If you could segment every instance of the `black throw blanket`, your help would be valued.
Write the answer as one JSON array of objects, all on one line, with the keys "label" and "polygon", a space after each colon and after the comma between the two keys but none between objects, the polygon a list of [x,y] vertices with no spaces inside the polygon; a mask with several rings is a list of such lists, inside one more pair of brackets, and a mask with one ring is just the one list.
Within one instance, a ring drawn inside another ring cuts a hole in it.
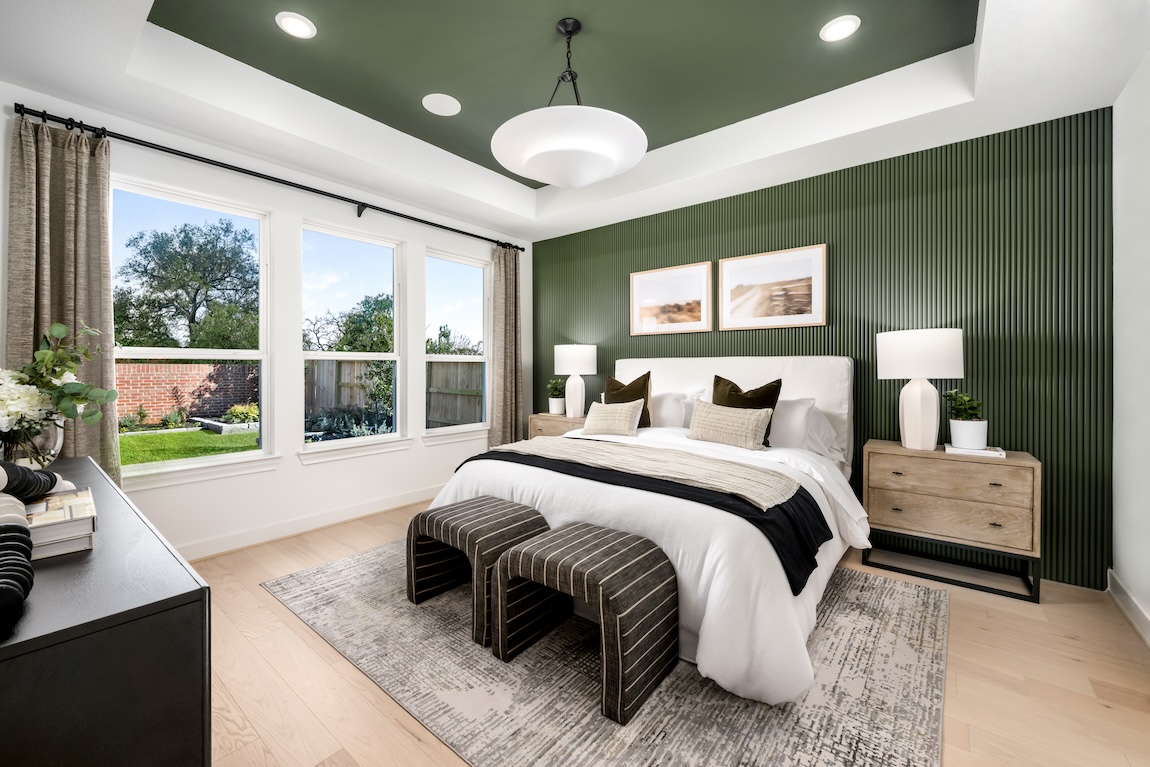
[{"label": "black throw blanket", "polygon": [[737,496],[643,475],[589,466],[579,463],[501,450],[487,452],[468,459],[464,463],[481,460],[497,460],[526,465],[594,481],[652,492],[705,504],[745,519],[763,534],[773,546],[782,564],[793,595],[800,594],[816,566],[816,556],[820,545],[833,537],[820,508],[810,493],[800,486],[792,497],[785,502],[764,510]]}]

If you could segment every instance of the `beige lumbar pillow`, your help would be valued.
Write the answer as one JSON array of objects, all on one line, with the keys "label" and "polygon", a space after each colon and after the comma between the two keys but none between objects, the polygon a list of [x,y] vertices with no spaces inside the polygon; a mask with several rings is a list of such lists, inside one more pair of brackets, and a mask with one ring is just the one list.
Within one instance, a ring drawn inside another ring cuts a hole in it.
[{"label": "beige lumbar pillow", "polygon": [[731,445],[751,450],[764,450],[764,437],[773,412],[772,408],[755,409],[720,406],[700,401],[695,406],[689,429],[688,438]]},{"label": "beige lumbar pillow", "polygon": [[645,400],[638,399],[630,402],[614,404],[606,404],[593,402],[587,415],[583,429],[583,435],[601,435],[636,436],[639,421],[645,405]]}]

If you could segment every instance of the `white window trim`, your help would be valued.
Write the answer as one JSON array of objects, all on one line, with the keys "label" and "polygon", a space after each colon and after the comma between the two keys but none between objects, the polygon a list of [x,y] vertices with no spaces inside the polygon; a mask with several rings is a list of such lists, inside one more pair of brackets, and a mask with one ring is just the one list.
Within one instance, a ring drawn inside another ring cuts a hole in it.
[{"label": "white window trim", "polygon": [[409,449],[412,439],[407,435],[406,400],[406,361],[402,353],[403,312],[406,305],[402,291],[403,246],[401,242],[371,233],[331,225],[304,218],[300,232],[301,244],[305,231],[310,231],[392,249],[393,297],[393,353],[342,351],[325,351],[303,350],[303,360],[395,361],[394,429],[392,433],[309,443],[305,441],[297,453],[298,460],[305,465]]},{"label": "white window trim", "polygon": [[434,258],[480,268],[483,274],[483,355],[459,355],[427,354],[423,346],[422,364],[439,361],[484,363],[486,367],[484,376],[483,407],[484,419],[480,422],[440,427],[426,427],[427,413],[422,414],[424,429],[423,443],[427,445],[445,444],[473,438],[474,434],[460,435],[466,433],[479,432],[488,433],[490,428],[491,378],[490,374],[492,362],[490,347],[490,340],[493,328],[492,261],[452,254],[428,248],[424,258]]},{"label": "white window trim", "polygon": [[[270,230],[272,211],[238,204],[234,201],[164,185],[112,174],[111,183],[112,189],[255,219],[259,222],[258,258],[259,264],[259,350],[199,349],[160,347],[113,347],[113,361],[143,359],[231,359],[256,362],[259,366],[259,396],[261,412],[273,412],[270,337],[272,266]],[[261,418],[260,449],[205,457],[133,464],[120,468],[126,491],[141,490],[273,470],[280,460],[269,448],[274,444],[274,420]]]}]

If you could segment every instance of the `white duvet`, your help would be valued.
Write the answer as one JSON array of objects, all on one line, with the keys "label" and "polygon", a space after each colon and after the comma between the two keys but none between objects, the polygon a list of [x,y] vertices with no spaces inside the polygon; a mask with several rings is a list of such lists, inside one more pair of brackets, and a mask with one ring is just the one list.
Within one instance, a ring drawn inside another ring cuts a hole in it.
[{"label": "white duvet", "polygon": [[836,564],[848,547],[869,548],[869,527],[864,511],[842,474],[831,461],[807,450],[784,448],[756,451],[688,439],[684,428],[641,428],[636,437],[582,437],[578,430],[566,436],[675,449],[773,468],[797,479],[818,503],[834,536],[818,550],[817,566],[800,595],[792,595],[779,559],[766,537],[747,522],[731,514],[687,500],[571,477],[542,469],[501,461],[472,461],[460,468],[431,505],[443,505],[482,495],[496,496],[537,508],[553,528],[575,522],[587,522],[644,536],[662,547],[678,574],[681,658],[696,663],[700,674],[739,696],[774,704],[792,701],[804,693],[813,681],[813,670],[805,642],[815,623],[817,605]]}]

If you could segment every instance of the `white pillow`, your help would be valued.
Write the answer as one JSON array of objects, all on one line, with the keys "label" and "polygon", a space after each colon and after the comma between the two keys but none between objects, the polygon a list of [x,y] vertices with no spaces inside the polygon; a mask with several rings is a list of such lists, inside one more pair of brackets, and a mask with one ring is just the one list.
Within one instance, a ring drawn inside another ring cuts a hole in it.
[{"label": "white pillow", "polygon": [[596,435],[636,436],[638,424],[645,402],[642,398],[633,401],[624,403],[605,404],[597,402],[592,402],[584,423],[582,433],[587,436]]},{"label": "white pillow", "polygon": [[688,396],[683,393],[671,392],[652,395],[649,402],[649,409],[652,427],[681,427],[685,424],[684,404]]},{"label": "white pillow", "polygon": [[803,399],[783,400],[778,401],[771,421],[770,446],[775,447],[804,448],[809,427],[808,420],[810,414],[814,408],[816,402],[812,397]]},{"label": "white pillow", "polygon": [[707,390],[703,389],[697,389],[697,390],[687,393],[682,404],[683,410],[683,420],[680,426],[689,428],[694,411],[695,404],[700,401],[709,401],[710,396]]},{"label": "white pillow", "polygon": [[823,412],[816,407],[811,410],[807,420],[807,430],[804,442],[802,446],[803,448],[824,456],[841,465],[846,465],[845,455],[837,443],[837,434]]}]

